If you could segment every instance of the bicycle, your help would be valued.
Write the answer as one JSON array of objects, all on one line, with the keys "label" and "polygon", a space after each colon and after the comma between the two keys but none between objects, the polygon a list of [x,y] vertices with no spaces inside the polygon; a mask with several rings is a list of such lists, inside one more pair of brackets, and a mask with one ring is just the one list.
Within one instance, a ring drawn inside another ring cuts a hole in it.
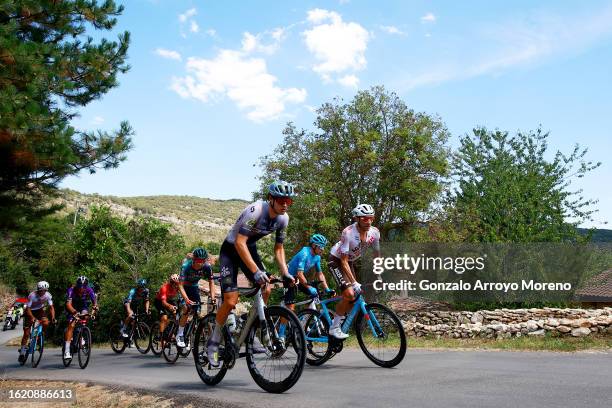
[{"label": "bicycle", "polygon": [[144,321],[140,320],[149,316],[145,313],[140,313],[136,312],[131,320],[127,338],[122,336],[121,329],[122,326],[121,321],[112,325],[109,334],[111,346],[114,352],[118,354],[123,353],[126,348],[134,344],[139,352],[142,354],[147,354],[151,347],[150,330],[149,325]]},{"label": "bicycle", "polygon": [[32,328],[31,329],[29,343],[25,356],[21,361],[20,359],[20,365],[24,365],[31,354],[31,364],[34,369],[39,365],[44,349],[44,338],[43,327],[40,321],[36,319]]},{"label": "bicycle", "polygon": [[[369,359],[378,366],[389,368],[396,366],[403,360],[407,347],[406,337],[400,320],[392,310],[379,303],[365,303],[362,291],[357,297],[352,308],[342,323],[341,328],[343,332],[348,333],[354,321],[354,328],[360,348]],[[329,329],[332,323],[332,315],[326,304],[341,300],[342,296],[338,296],[322,300],[319,297],[299,304],[311,303],[315,306],[298,311],[298,317],[303,324],[309,356],[306,361],[309,365],[317,366],[323,364],[343,349],[343,341],[329,335]],[[317,303],[321,308],[321,312],[316,309]],[[390,358],[386,358],[386,354],[390,354]]]},{"label": "bicycle", "polygon": [[[81,369],[85,369],[89,362],[91,354],[91,347],[92,343],[91,332],[88,326],[89,319],[91,316],[91,320],[96,319],[94,314],[87,313],[79,314],[76,315],[77,323],[74,329],[72,339],[70,345],[71,353],[72,357],[76,353],[78,356],[79,365]],[[65,341],[62,350],[62,360],[65,367],[67,367],[71,364],[73,357],[69,358],[70,359],[65,358]]]},{"label": "bicycle", "polygon": [[[207,355],[206,346],[215,326],[216,312],[209,313],[200,320],[195,336],[193,353],[196,370],[201,380],[208,385],[216,385],[223,379],[229,369],[233,368],[238,357],[246,357],[248,369],[255,382],[265,391],[273,393],[281,393],[291,388],[299,379],[302,373],[306,356],[304,332],[296,315],[282,306],[266,306],[259,286],[249,289],[240,295],[254,298],[254,304],[245,319],[236,319],[236,326],[233,334],[226,324],[222,330],[222,338],[218,353],[220,366],[214,367],[210,365]],[[284,343],[277,332],[282,320],[286,322],[286,340]],[[256,337],[261,342],[264,352],[257,353],[254,346]],[[272,279],[270,283],[280,283],[279,279]],[[244,343],[246,352],[239,352]],[[270,378],[265,374],[271,374]]]},{"label": "bicycle", "polygon": [[177,361],[179,356],[186,357],[189,355],[193,341],[193,334],[196,324],[199,308],[202,302],[195,302],[186,313],[193,314],[186,324],[184,328],[183,336],[185,344],[185,347],[179,347],[176,342],[180,318],[180,313],[175,313],[175,319],[170,321],[163,334],[162,335],[162,354],[164,358],[168,363],[173,364]]}]

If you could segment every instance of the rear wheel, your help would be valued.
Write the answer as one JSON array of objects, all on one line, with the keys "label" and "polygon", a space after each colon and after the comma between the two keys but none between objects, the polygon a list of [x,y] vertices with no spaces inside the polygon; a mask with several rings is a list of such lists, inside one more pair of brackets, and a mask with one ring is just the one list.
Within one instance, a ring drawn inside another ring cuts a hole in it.
[{"label": "rear wheel", "polygon": [[112,325],[109,332],[109,335],[111,347],[115,353],[123,353],[127,345],[121,333],[121,327],[120,323],[115,323],[117,324]]},{"label": "rear wheel", "polygon": [[332,353],[328,339],[329,333],[329,323],[321,316],[320,312],[310,309],[305,309],[297,313],[305,333],[307,353],[306,362],[310,365],[317,366],[322,364],[331,358]]},{"label": "rear wheel", "polygon": [[160,330],[160,326],[159,322],[155,322],[151,328],[150,333],[150,348],[154,355],[158,356],[162,354],[161,345],[161,336],[159,330]]},{"label": "rear wheel", "polygon": [[78,355],[79,365],[81,369],[85,369],[89,363],[91,352],[91,332],[87,326],[83,326],[79,334],[77,341]]},{"label": "rear wheel", "polygon": [[163,343],[162,354],[164,358],[167,362],[172,364],[176,362],[179,356],[179,351],[176,342],[177,325],[174,321],[170,321],[163,333]]},{"label": "rear wheel", "polygon": [[200,321],[195,332],[193,347],[193,356],[197,373],[204,383],[212,386],[218,384],[224,377],[228,369],[228,361],[225,360],[226,354],[225,349],[231,345],[223,341],[220,345],[218,354],[219,358],[219,367],[215,368],[210,365],[207,355],[207,343],[214,330],[216,313],[209,313]]},{"label": "rear wheel", "polygon": [[134,328],[133,339],[137,349],[142,354],[146,354],[151,347],[150,338],[150,329],[147,323],[143,322],[139,322]]},{"label": "rear wheel", "polygon": [[44,347],[44,338],[43,333],[39,333],[33,340],[34,344],[34,346],[31,358],[32,367],[37,367],[41,359],[43,353]]},{"label": "rear wheel", "polygon": [[395,313],[384,305],[375,303],[371,303],[366,306],[367,316],[360,313],[355,323],[356,335],[360,346],[365,355],[373,362],[379,366],[388,368],[393,367],[400,363],[403,359],[405,355],[407,347],[406,338],[401,322]]}]

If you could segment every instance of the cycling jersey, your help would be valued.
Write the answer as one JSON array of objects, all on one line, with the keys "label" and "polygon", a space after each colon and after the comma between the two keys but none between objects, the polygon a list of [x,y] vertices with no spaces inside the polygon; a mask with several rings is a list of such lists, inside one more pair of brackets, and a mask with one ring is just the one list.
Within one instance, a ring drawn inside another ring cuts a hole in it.
[{"label": "cycling jersey", "polygon": [[35,311],[43,308],[45,304],[51,306],[53,305],[52,296],[47,290],[42,296],[37,295],[37,291],[32,291],[29,295],[27,299],[27,307],[31,309],[31,311]]},{"label": "cycling jersey", "polygon": [[296,276],[298,271],[307,272],[312,268],[316,268],[317,273],[322,271],[320,261],[321,259],[319,255],[314,254],[310,246],[305,246],[291,259],[288,265],[288,272],[294,277]]},{"label": "cycling jersey", "polygon": [[179,292],[178,287],[175,287],[169,282],[164,283],[156,295],[156,299],[161,301],[164,300],[169,303],[169,300],[175,300],[178,296]]},{"label": "cycling jersey", "polygon": [[225,239],[228,243],[235,244],[238,233],[247,236],[247,245],[252,246],[261,238],[276,231],[275,239],[276,243],[284,243],[285,233],[290,217],[286,214],[279,214],[274,218],[270,218],[269,211],[269,202],[258,201],[251,204],[245,208]]},{"label": "cycling jersey", "polygon": [[149,295],[150,293],[148,288],[144,288],[141,293],[139,293],[138,288],[132,288],[128,294],[128,296],[124,299],[124,303],[139,302],[145,301],[149,299]]},{"label": "cycling jersey", "polygon": [[193,263],[191,259],[186,259],[183,264],[180,271],[180,279],[184,287],[191,286],[197,286],[200,279],[206,279],[208,280],[212,278],[212,266],[208,263],[204,263],[201,269],[197,270],[193,269]]},{"label": "cycling jersey", "polygon": [[372,247],[377,253],[380,249],[380,231],[375,227],[371,227],[368,231],[364,242],[361,241],[357,223],[354,223],[343,230],[340,241],[335,244],[330,250],[330,254],[340,259],[342,255],[348,255],[350,262],[354,261],[360,257],[365,249]]},{"label": "cycling jersey", "polygon": [[91,287],[88,286],[83,288],[80,295],[78,293],[78,289],[75,287],[70,287],[67,292],[67,299],[66,304],[70,303],[75,310],[79,311],[88,310],[90,303],[95,303],[96,299],[95,293]]}]

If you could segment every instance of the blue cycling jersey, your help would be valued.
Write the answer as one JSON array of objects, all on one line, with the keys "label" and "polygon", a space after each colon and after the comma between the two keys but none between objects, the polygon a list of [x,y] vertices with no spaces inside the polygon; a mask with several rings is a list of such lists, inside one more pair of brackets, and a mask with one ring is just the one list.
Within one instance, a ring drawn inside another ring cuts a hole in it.
[{"label": "blue cycling jersey", "polygon": [[186,259],[182,265],[180,273],[180,279],[184,286],[197,286],[200,279],[212,279],[212,266],[208,263],[204,263],[201,269],[197,270],[193,269],[193,264],[191,259]]},{"label": "blue cycling jersey", "polygon": [[288,270],[290,274],[294,277],[296,276],[298,271],[308,272],[311,268],[315,267],[317,272],[321,272],[320,255],[314,255],[312,251],[310,246],[305,246],[291,259],[288,265]]},{"label": "blue cycling jersey", "polygon": [[143,292],[139,294],[137,288],[132,288],[129,293],[127,297],[124,299],[124,303],[129,303],[134,301],[138,302],[150,299],[149,298],[149,289],[146,288],[141,291]]}]

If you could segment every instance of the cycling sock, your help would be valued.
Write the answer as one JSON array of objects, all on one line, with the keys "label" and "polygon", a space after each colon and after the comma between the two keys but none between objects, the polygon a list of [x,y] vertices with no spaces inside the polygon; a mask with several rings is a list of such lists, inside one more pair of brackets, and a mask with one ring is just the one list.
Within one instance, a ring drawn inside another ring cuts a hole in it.
[{"label": "cycling sock", "polygon": [[221,337],[221,328],[222,326],[217,323],[214,328],[211,338],[212,341],[216,343],[220,343]]},{"label": "cycling sock", "polygon": [[341,322],[344,316],[336,315],[333,320],[332,325],[330,329],[330,330],[333,329],[340,327]]},{"label": "cycling sock", "polygon": [[181,337],[183,336],[184,330],[184,326],[180,327],[182,326],[179,326],[178,331],[178,336]]},{"label": "cycling sock", "polygon": [[279,326],[279,328],[278,333],[279,337],[285,337],[286,324],[285,323],[281,323]]},{"label": "cycling sock", "polygon": [[68,351],[70,350],[70,343],[72,342],[68,341],[65,341],[65,350]]}]

